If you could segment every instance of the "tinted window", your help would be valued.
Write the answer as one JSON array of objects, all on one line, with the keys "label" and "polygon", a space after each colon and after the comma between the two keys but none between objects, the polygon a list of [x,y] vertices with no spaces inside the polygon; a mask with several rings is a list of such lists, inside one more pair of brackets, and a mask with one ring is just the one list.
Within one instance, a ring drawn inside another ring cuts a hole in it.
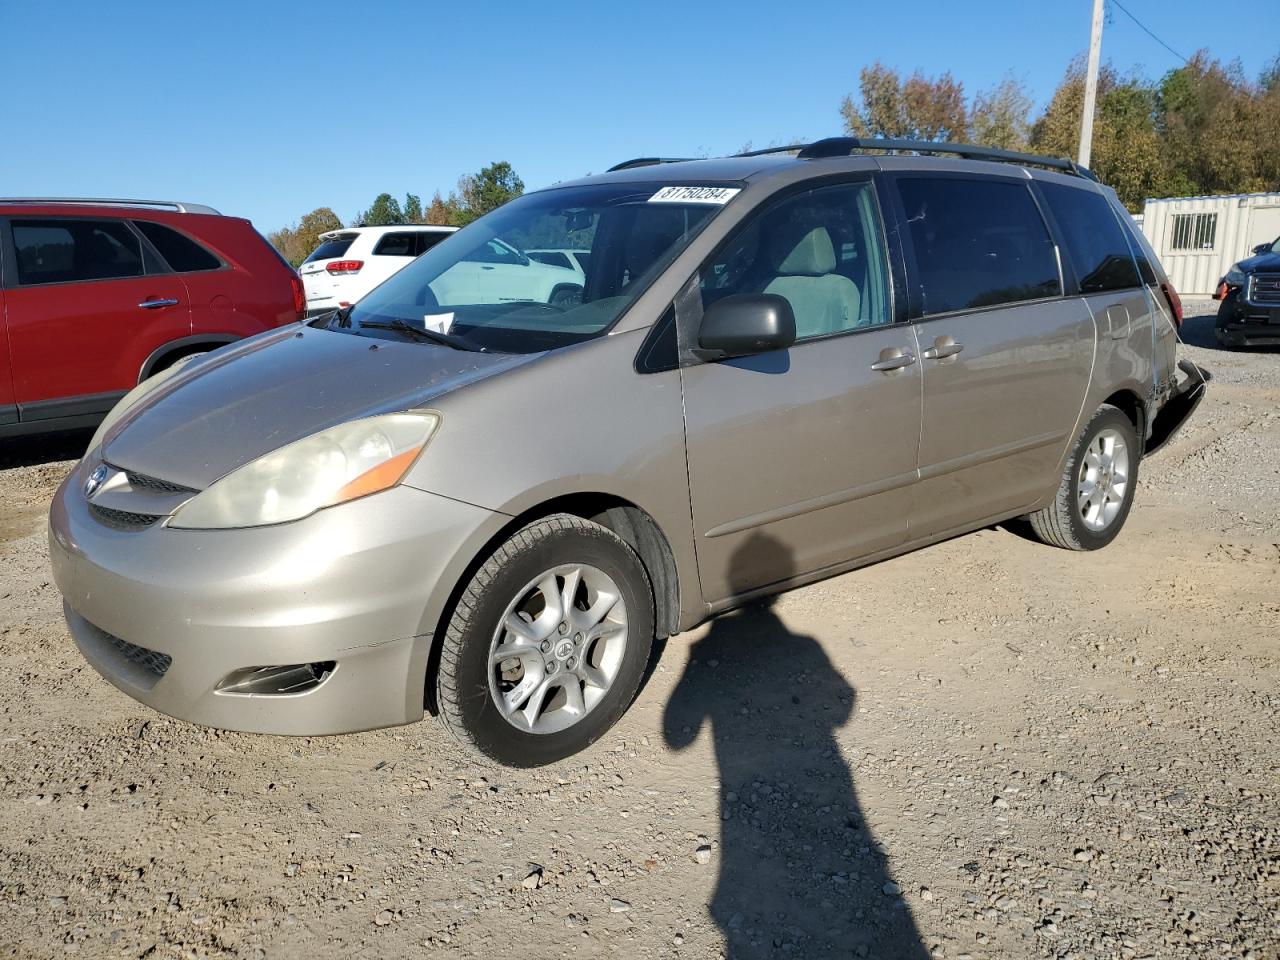
[{"label": "tinted window", "polygon": [[520,255],[511,247],[497,240],[490,240],[478,247],[461,260],[465,262],[472,262],[485,264],[516,263],[521,262]]},{"label": "tinted window", "polygon": [[419,256],[432,248],[446,238],[450,234],[445,232],[420,232],[416,234],[417,240],[417,252]]},{"label": "tinted window", "polygon": [[1040,187],[1055,220],[1064,236],[1067,256],[1073,265],[1083,293],[1095,293],[1139,286],[1139,274],[1123,230],[1109,202],[1101,195],[1087,190],[1051,183],[1042,183]]},{"label": "tinted window", "polygon": [[320,246],[307,257],[304,263],[342,257],[347,251],[357,236],[356,234],[344,234],[321,242]]},{"label": "tinted window", "polygon": [[1056,295],[1061,292],[1058,267],[1050,235],[1026,185],[992,180],[901,178],[898,183],[910,230],[925,315],[1004,304]]},{"label": "tinted window", "polygon": [[572,266],[567,255],[557,251],[529,251],[528,254],[531,258],[539,262],[549,265],[567,268],[571,268]]},{"label": "tinted window", "polygon": [[590,267],[590,251],[575,251],[574,255],[582,272],[587,273]]},{"label": "tinted window", "polygon": [[703,308],[730,294],[773,293],[787,298],[795,315],[798,340],[887,323],[891,320],[885,257],[877,203],[870,183],[824,187],[777,200],[755,215],[714,258],[701,275]]},{"label": "tinted window", "polygon": [[12,229],[17,256],[18,279],[21,284],[36,284],[135,277],[144,274],[141,241],[123,222],[88,220],[13,220]]},{"label": "tinted window", "polygon": [[142,232],[158,251],[173,271],[180,272],[193,272],[219,269],[222,264],[216,256],[191,239],[172,229],[160,224],[143,221],[134,221],[134,225]]},{"label": "tinted window", "polygon": [[390,233],[380,238],[373,251],[374,255],[412,257],[417,255],[417,246],[415,233]]}]

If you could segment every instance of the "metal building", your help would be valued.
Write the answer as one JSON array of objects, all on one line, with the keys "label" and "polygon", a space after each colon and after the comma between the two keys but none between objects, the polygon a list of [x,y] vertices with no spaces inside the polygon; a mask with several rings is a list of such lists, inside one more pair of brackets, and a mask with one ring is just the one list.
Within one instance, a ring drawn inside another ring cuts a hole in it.
[{"label": "metal building", "polygon": [[1280,238],[1280,192],[1271,193],[1156,199],[1145,200],[1141,228],[1180,294],[1209,296],[1232,264],[1251,255],[1254,247]]}]

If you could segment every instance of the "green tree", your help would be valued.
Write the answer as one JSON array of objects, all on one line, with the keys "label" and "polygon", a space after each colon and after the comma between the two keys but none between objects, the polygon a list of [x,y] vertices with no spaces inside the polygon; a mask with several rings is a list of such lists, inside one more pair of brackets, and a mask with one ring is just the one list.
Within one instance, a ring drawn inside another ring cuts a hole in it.
[{"label": "green tree", "polygon": [[524,184],[508,161],[499,161],[482,168],[477,174],[465,176],[458,183],[458,197],[451,196],[449,202],[454,204],[451,223],[458,226],[463,226],[523,194]]},{"label": "green tree", "polygon": [[404,223],[417,224],[424,222],[422,205],[420,196],[407,193],[403,210]]},{"label": "green tree", "polygon": [[840,108],[846,131],[854,136],[900,138],[940,141],[961,139],[968,129],[963,85],[946,72],[935,78],[927,77],[918,70],[904,81],[896,70],[878,62],[861,70],[857,100],[852,94],[845,97]]},{"label": "green tree", "polygon": [[970,130],[969,139],[976,144],[1011,150],[1025,150],[1029,144],[1031,126],[1030,119],[1033,103],[1022,82],[1011,74],[991,89],[975,94],[969,112]]},{"label": "green tree", "polygon": [[357,225],[378,226],[395,225],[405,223],[405,217],[397,200],[390,193],[381,193],[375,199],[371,207],[360,215],[357,221]]},{"label": "green tree", "polygon": [[297,225],[289,226],[268,235],[268,239],[288,262],[296,268],[319,244],[320,234],[343,227],[341,220],[330,207],[320,207],[303,216]]}]

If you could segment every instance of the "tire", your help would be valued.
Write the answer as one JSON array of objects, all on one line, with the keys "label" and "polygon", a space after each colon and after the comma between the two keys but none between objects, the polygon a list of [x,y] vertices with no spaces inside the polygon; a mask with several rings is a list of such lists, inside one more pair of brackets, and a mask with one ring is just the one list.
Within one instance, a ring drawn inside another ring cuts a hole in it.
[{"label": "tire", "polygon": [[573,285],[564,285],[554,288],[548,301],[549,305],[565,310],[582,303],[583,288]]},{"label": "tire", "polygon": [[1220,303],[1215,322],[1215,338],[1218,345],[1225,349],[1234,349],[1239,345],[1229,340],[1225,330],[1227,323],[1235,316],[1238,296],[1238,292],[1231,292]]},{"label": "tire", "polygon": [[[555,514],[520,529],[490,555],[473,576],[457,602],[444,634],[435,682],[439,717],[462,744],[501,764],[520,768],[550,764],[583,750],[609,730],[630,706],[648,665],[654,637],[654,603],[652,587],[640,559],[627,543],[604,526],[567,514]],[[564,598],[575,569],[572,609],[566,616]],[[521,623],[517,630],[507,627],[513,617]],[[554,575],[555,591],[543,588]],[[497,662],[504,649],[515,653]]]},{"label": "tire", "polygon": [[[1131,508],[1137,486],[1140,456],[1139,440],[1134,425],[1126,415],[1115,406],[1102,405],[1083,429],[1067,462],[1058,491],[1049,506],[1025,517],[1033,535],[1045,544],[1078,551],[1099,549],[1110,543],[1120,532]],[[1095,497],[1087,508],[1081,500],[1091,472]],[[1113,470],[1107,470],[1105,451],[1099,456],[1100,447],[1109,445],[1117,459]],[[1123,462],[1119,457],[1116,439],[1124,442]],[[1121,481],[1124,485],[1120,492],[1115,489]]]}]

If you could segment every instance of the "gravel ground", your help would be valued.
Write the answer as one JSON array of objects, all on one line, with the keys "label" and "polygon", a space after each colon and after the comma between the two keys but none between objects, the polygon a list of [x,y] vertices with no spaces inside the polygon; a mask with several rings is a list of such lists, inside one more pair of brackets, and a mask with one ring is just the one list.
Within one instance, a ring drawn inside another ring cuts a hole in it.
[{"label": "gravel ground", "polygon": [[223,733],[165,719],[119,694],[82,662],[65,633],[47,567],[43,511],[83,437],[0,449],[0,743],[0,955],[117,957],[450,956],[477,957],[1274,958],[1280,956],[1280,658],[1280,352],[1225,353],[1211,347],[1211,319],[1188,322],[1189,354],[1217,375],[1193,425],[1144,466],[1138,500],[1123,536],[1101,554],[1070,554],[991,529],[784,596],[772,607],[729,616],[671,641],[636,705],[606,740],[570,763],[529,773],[480,766],[433,723],[340,738],[291,739]]}]

